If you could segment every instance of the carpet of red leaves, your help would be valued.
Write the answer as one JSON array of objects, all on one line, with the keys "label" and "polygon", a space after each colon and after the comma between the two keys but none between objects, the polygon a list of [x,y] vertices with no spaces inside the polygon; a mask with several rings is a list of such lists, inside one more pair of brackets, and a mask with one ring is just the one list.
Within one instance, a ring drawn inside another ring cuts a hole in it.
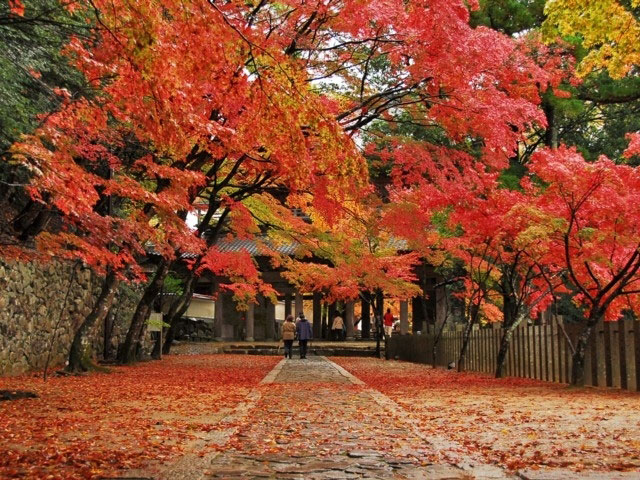
[{"label": "carpet of red leaves", "polygon": [[459,373],[410,363],[359,358],[331,358],[369,385],[393,399],[413,416],[423,433],[445,436],[461,444],[470,451],[480,452],[488,462],[514,470],[524,468],[566,468],[577,471],[640,471],[640,394],[600,389],[573,389],[560,385],[519,378],[496,379],[479,373]]},{"label": "carpet of red leaves", "polygon": [[27,390],[37,393],[39,398],[0,402],[0,478],[92,479],[116,474],[119,469],[140,467],[152,461],[166,461],[179,454],[201,432],[207,431],[239,402],[243,401],[246,395],[279,361],[279,357],[219,355],[215,356],[170,356],[160,361],[144,363],[128,367],[117,367],[107,374],[96,373],[74,377],[52,377],[45,383],[39,375],[0,378],[0,390]]}]

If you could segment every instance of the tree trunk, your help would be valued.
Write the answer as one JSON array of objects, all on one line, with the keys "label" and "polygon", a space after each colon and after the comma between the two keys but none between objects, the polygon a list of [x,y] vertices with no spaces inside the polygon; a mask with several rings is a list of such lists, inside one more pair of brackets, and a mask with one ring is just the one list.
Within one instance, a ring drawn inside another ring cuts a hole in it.
[{"label": "tree trunk", "polygon": [[368,291],[362,293],[363,300],[361,303],[362,317],[361,324],[362,336],[363,339],[370,339],[371,323],[371,310],[370,305],[371,297]]},{"label": "tree trunk", "polygon": [[383,303],[384,299],[382,291],[378,290],[375,294],[374,299],[374,315],[376,327],[376,347],[375,354],[377,358],[381,358],[381,340],[384,334],[382,316],[383,307]]},{"label": "tree trunk", "polygon": [[437,352],[437,348],[442,337],[443,332],[448,321],[450,316],[450,309],[448,291],[447,293],[446,287],[443,287],[443,295],[445,307],[445,314],[444,319],[434,338],[434,341],[432,349],[432,367],[435,368],[436,366]]},{"label": "tree trunk", "polygon": [[432,367],[435,368],[436,366],[437,348],[449,316],[445,316],[445,318],[437,332],[434,338],[434,341],[432,349]]},{"label": "tree trunk", "polygon": [[593,314],[588,317],[587,323],[577,339],[572,359],[571,385],[576,386],[585,386],[585,375],[584,368],[586,349],[589,340],[593,329],[602,315]]},{"label": "tree trunk", "polygon": [[25,241],[36,236],[39,233],[46,227],[51,218],[51,212],[40,204],[32,201],[30,201],[16,217],[12,222],[15,231],[19,232],[18,237],[21,241]]},{"label": "tree trunk", "polygon": [[62,320],[66,307],[73,283],[76,278],[78,267],[80,265],[80,261],[76,260],[73,266],[71,277],[69,281],[66,294],[58,315],[58,318],[54,327],[53,332],[47,353],[43,374],[43,380],[46,382],[48,374],[48,369],[54,345],[57,337],[58,329]]},{"label": "tree trunk", "polygon": [[151,312],[152,305],[160,291],[166,277],[169,271],[169,262],[163,259],[160,264],[152,280],[147,286],[142,297],[137,306],[124,342],[120,350],[118,361],[121,364],[129,364],[137,361],[137,354],[138,344],[145,330],[147,320]]},{"label": "tree trunk", "polygon": [[547,119],[547,127],[544,138],[545,145],[549,147],[554,149],[558,147],[558,129],[557,125],[555,108],[548,100],[544,100],[542,106]]},{"label": "tree trunk", "polygon": [[466,367],[465,365],[466,355],[471,334],[473,327],[477,320],[479,312],[479,306],[473,304],[470,309],[470,317],[464,330],[462,346],[460,352],[458,360],[458,366],[457,370],[460,372],[464,371]]},{"label": "tree trunk", "polygon": [[154,346],[151,353],[151,358],[154,360],[160,360],[161,358],[161,354],[163,349],[162,338],[163,338],[159,331],[158,333],[157,331],[158,335],[154,343]]},{"label": "tree trunk", "polygon": [[113,360],[115,356],[115,352],[113,350],[111,341],[113,336],[115,320],[116,317],[113,306],[105,318],[104,323],[104,339],[103,356],[104,360]]},{"label": "tree trunk", "polygon": [[507,283],[504,288],[505,293],[503,296],[503,330],[496,362],[495,378],[503,378],[504,364],[508,353],[515,328],[519,325],[524,317],[519,315],[517,301],[514,297]]},{"label": "tree trunk", "polygon": [[497,362],[495,374],[495,378],[502,378],[504,375],[504,366],[510,347],[514,332],[521,323],[525,316],[524,314],[519,314],[515,320],[510,322],[511,324],[503,328],[503,334],[501,339],[499,351],[497,357]]},{"label": "tree trunk", "polygon": [[183,292],[171,305],[167,315],[167,322],[170,325],[167,331],[162,351],[163,354],[169,354],[174,340],[180,318],[182,317],[187,310],[191,302],[196,284],[196,276],[192,270],[185,284]]},{"label": "tree trunk", "polygon": [[420,298],[421,311],[422,311],[423,326],[420,326],[420,330],[424,330],[422,334],[429,334],[430,324],[427,305],[427,300],[428,296],[423,289],[423,294]]},{"label": "tree trunk", "polygon": [[321,313],[322,321],[322,333],[321,338],[324,339],[329,339],[330,337],[329,332],[330,332],[328,316],[328,304],[324,303],[322,305],[322,315]]},{"label": "tree trunk", "polygon": [[114,272],[110,271],[105,278],[100,294],[91,312],[84,320],[75,333],[73,341],[69,352],[68,365],[65,371],[75,373],[87,371],[89,366],[87,362],[86,353],[83,348],[83,341],[90,329],[98,322],[104,321],[112,305],[119,282]]}]

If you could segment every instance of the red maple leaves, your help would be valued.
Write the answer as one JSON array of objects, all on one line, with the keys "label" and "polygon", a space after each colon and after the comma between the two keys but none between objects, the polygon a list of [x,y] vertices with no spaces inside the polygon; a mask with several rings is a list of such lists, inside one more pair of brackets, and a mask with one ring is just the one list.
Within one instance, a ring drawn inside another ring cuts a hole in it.
[{"label": "red maple leaves", "polygon": [[24,3],[20,0],[9,0],[9,6],[11,13],[22,17],[25,13],[25,8]]},{"label": "red maple leaves", "polygon": [[280,359],[275,357],[253,357],[224,355],[211,357],[196,356],[168,357],[160,362],[148,363],[135,367],[116,368],[111,374],[96,374],[80,377],[53,378],[46,383],[36,377],[5,378],[0,381],[0,388],[20,388],[36,392],[40,398],[0,402],[0,477],[5,478],[45,478],[84,479],[115,475],[122,469],[130,469],[156,462],[161,463],[182,453],[184,448],[202,432],[209,431],[218,420],[231,411]]}]

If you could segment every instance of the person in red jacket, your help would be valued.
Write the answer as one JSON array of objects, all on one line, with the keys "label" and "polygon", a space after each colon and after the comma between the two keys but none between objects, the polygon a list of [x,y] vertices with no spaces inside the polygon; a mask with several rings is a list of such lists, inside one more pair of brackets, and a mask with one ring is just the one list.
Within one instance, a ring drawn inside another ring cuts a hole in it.
[{"label": "person in red jacket", "polygon": [[394,317],[389,307],[383,318],[385,335],[387,336],[391,336],[393,327],[394,319]]}]

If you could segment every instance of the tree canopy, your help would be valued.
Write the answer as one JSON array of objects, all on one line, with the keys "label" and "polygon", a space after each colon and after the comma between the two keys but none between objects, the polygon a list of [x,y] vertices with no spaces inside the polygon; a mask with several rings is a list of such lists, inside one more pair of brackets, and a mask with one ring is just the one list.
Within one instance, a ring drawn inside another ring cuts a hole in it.
[{"label": "tree canopy", "polygon": [[[254,259],[245,252],[225,252],[216,246],[223,237],[270,239],[260,246],[292,283],[335,299],[353,299],[363,292],[385,292],[401,299],[416,296],[415,266],[424,261],[456,275],[468,330],[476,323],[502,321],[509,327],[547,307],[561,295],[570,295],[589,334],[594,316],[615,320],[624,309],[635,311],[635,259],[639,253],[633,213],[638,142],[637,2],[390,0],[215,2],[200,0],[169,2],[10,0],[0,10],[1,47],[0,141],[3,145],[3,256],[9,258],[58,257],[82,260],[107,280],[144,283],[145,292],[132,321],[122,360],[131,362],[152,303],[167,278],[180,278],[181,290],[170,310],[170,323],[185,312],[199,276],[207,271],[227,280],[219,285],[247,305],[259,294],[273,297],[276,292],[263,281]],[[268,246],[293,239],[300,245],[296,256],[284,257]],[[190,227],[185,219],[200,211],[198,224]]]}]

